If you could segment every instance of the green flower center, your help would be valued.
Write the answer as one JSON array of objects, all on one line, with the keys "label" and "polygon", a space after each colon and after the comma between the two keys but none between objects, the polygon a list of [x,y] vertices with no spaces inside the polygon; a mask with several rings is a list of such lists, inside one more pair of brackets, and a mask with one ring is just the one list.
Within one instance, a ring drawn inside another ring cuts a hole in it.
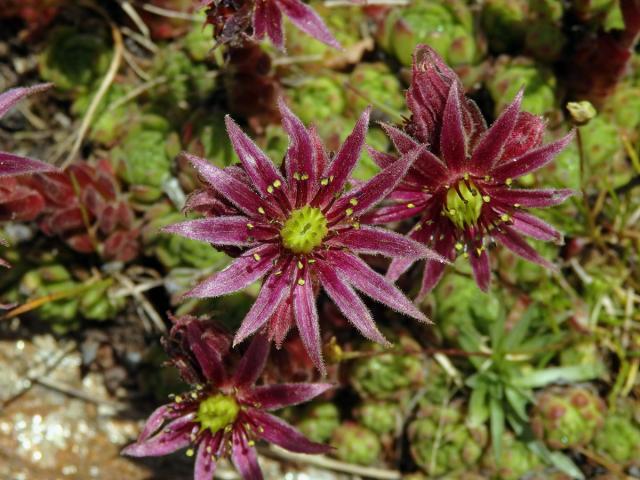
[{"label": "green flower center", "polygon": [[196,417],[196,419],[203,429],[209,429],[213,434],[232,424],[237,418],[240,408],[234,397],[221,394],[215,394],[200,403]]},{"label": "green flower center", "polygon": [[305,254],[309,253],[315,248],[321,245],[322,241],[328,232],[327,224],[327,220],[320,209],[307,205],[299,209],[293,211],[285,223],[280,232],[283,244],[286,248],[297,254],[303,253]]},{"label": "green flower center", "polygon": [[467,180],[458,182],[457,186],[449,189],[447,193],[446,204],[444,211],[445,214],[460,230],[475,225],[481,213],[483,202],[483,198],[475,185],[471,181]]}]

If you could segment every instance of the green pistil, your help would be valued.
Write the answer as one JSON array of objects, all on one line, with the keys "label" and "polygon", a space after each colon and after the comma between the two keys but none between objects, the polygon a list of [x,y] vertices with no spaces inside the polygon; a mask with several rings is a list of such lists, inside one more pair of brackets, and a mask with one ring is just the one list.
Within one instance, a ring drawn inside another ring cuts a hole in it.
[{"label": "green pistil", "polygon": [[307,205],[299,209],[293,211],[285,223],[280,232],[283,244],[286,248],[297,254],[307,254],[320,245],[328,232],[327,221],[320,209]]},{"label": "green pistil", "polygon": [[457,185],[457,190],[454,186],[447,191],[446,204],[444,211],[445,215],[460,229],[476,225],[478,219],[481,213],[483,202],[482,196],[475,185],[471,181],[460,181]]},{"label": "green pistil", "polygon": [[215,394],[200,403],[196,417],[197,422],[201,425],[202,429],[209,429],[211,433],[215,433],[234,423],[238,415],[240,408],[234,397],[221,394]]}]

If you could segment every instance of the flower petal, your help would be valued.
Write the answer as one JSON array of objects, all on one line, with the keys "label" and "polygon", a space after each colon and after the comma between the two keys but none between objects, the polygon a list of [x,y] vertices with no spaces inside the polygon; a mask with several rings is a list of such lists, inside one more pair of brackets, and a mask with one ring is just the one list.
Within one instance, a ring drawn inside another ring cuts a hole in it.
[{"label": "flower petal", "polygon": [[306,5],[299,0],[275,0],[284,13],[291,21],[297,27],[309,35],[326,44],[337,49],[342,49],[340,44],[330,32],[324,22],[316,12],[310,7]]},{"label": "flower petal", "polygon": [[271,0],[257,0],[255,5],[253,18],[254,34],[257,39],[262,39],[266,35],[278,49],[283,50],[284,46],[284,40],[282,20],[282,15],[277,5]]},{"label": "flower petal", "polygon": [[213,478],[217,465],[215,458],[213,449],[211,445],[213,443],[210,435],[206,435],[208,437],[200,441],[199,447],[196,456],[194,467],[194,480],[213,480]]},{"label": "flower petal", "polygon": [[520,233],[539,240],[546,241],[552,241],[558,243],[562,243],[562,234],[549,224],[538,218],[530,214],[521,211],[517,211],[511,214],[511,227]]},{"label": "flower petal", "polygon": [[200,368],[206,379],[214,385],[219,385],[223,383],[226,378],[226,369],[222,358],[227,354],[230,346],[230,339],[226,332],[216,331],[211,327],[204,329],[205,322],[197,320],[193,320],[186,323],[186,333],[189,346],[196,358]]},{"label": "flower petal", "polygon": [[143,441],[139,441],[123,449],[121,454],[134,457],[157,456],[161,456],[169,454],[186,447],[191,443],[190,433],[194,424],[195,413],[191,413],[173,421],[155,435],[147,438]]},{"label": "flower petal", "polygon": [[323,174],[324,180],[321,181],[327,183],[321,187],[313,202],[313,206],[320,206],[324,207],[333,197],[337,193],[343,189],[358,161],[364,144],[367,131],[370,113],[370,108],[367,108],[362,114],[355,126],[353,131],[347,138]]},{"label": "flower petal", "polygon": [[340,233],[328,243],[339,245],[349,249],[357,253],[380,255],[393,258],[398,257],[403,257],[415,260],[428,258],[429,259],[448,263],[448,260],[428,248],[424,245],[404,236],[390,230],[366,226],[362,226],[357,229],[351,229]]},{"label": "flower petal", "polygon": [[445,107],[443,117],[443,125],[440,137],[440,146],[441,156],[450,169],[459,173],[465,164],[467,154],[466,149],[466,137],[462,120],[462,116],[458,86],[457,82],[453,82],[451,86]]},{"label": "flower petal", "polygon": [[270,216],[278,216],[282,217],[282,211],[273,209],[272,202],[263,202],[261,198],[244,182],[231,173],[217,167],[210,163],[206,160],[184,152],[182,155],[189,160],[199,173],[215,190],[249,216],[254,218],[259,215],[258,210],[261,205]]},{"label": "flower petal", "polygon": [[[422,281],[421,289],[417,298],[422,298],[434,288],[442,277],[445,270],[445,264],[428,260],[425,264]],[[436,240],[433,249],[444,257],[451,259],[455,258],[454,247],[456,240],[455,236],[450,231],[438,229],[433,232],[433,236]]]},{"label": "flower petal", "polygon": [[363,260],[348,253],[340,251],[329,251],[327,254],[327,260],[331,263],[334,268],[344,276],[345,280],[356,288],[375,300],[399,312],[417,319],[421,321],[428,321],[424,314],[396,287],[382,276],[370,268]]},{"label": "flower petal", "polygon": [[524,240],[514,231],[508,227],[505,227],[500,230],[493,231],[492,236],[514,253],[531,262],[536,263],[551,270],[557,270],[556,266],[554,265],[546,259],[540,256],[537,251]]},{"label": "flower petal", "polygon": [[512,160],[500,163],[492,170],[491,174],[496,180],[501,181],[511,178],[517,178],[541,168],[553,160],[558,153],[566,147],[573,138],[574,132],[572,131],[561,139],[557,141],[527,152],[520,156]]},{"label": "flower petal", "polygon": [[175,418],[176,416],[175,412],[170,407],[170,405],[162,405],[155,410],[149,417],[145,423],[143,429],[139,435],[137,443],[145,441],[155,433],[157,432],[160,427],[164,424],[166,420]]},{"label": "flower petal", "polygon": [[261,245],[248,251],[241,256],[237,258],[223,270],[206,279],[184,295],[187,297],[204,298],[222,296],[243,289],[263,276],[273,268],[272,262],[276,257],[278,253],[278,248],[274,245],[266,244],[268,245]]},{"label": "flower petal", "polygon": [[518,92],[514,100],[501,114],[488,131],[483,136],[471,157],[471,170],[481,175],[494,165],[499,158],[501,153],[511,134],[518,120],[520,107],[525,89],[521,88]]},{"label": "flower petal", "polygon": [[308,401],[336,386],[328,383],[289,383],[287,384],[265,385],[254,388],[252,392],[247,397],[248,401],[259,404],[261,409],[270,410],[274,410],[303,403]]},{"label": "flower petal", "polygon": [[342,281],[332,266],[324,265],[324,262],[318,262],[318,273],[323,287],[328,295],[333,301],[341,312],[354,326],[362,335],[371,340],[384,345],[388,345],[389,343],[378,329],[369,310],[351,286]]},{"label": "flower petal", "polygon": [[377,151],[376,149],[366,144],[366,149],[368,153],[374,161],[378,167],[383,169],[389,166],[396,161],[398,157],[394,155],[387,153]]},{"label": "flower petal", "polygon": [[282,268],[282,274],[277,274],[273,273],[269,275],[262,285],[259,295],[244,319],[234,338],[234,346],[241,342],[256,331],[265,324],[290,291],[293,266],[289,264]]},{"label": "flower petal", "polygon": [[37,160],[12,154],[7,152],[0,152],[0,177],[34,173],[56,171],[55,167],[47,163]]},{"label": "flower petal", "polygon": [[259,193],[264,197],[270,197],[277,192],[289,188],[284,179],[274,164],[269,158],[239,127],[228,114],[225,118],[225,122],[228,134],[234,149],[240,160],[247,174],[251,179]]},{"label": "flower petal", "polygon": [[7,90],[0,95],[0,117],[4,116],[12,107],[25,97],[29,95],[47,90],[54,85],[50,83],[45,84],[41,84],[30,87],[19,87]]},{"label": "flower petal", "polygon": [[261,436],[264,440],[277,445],[289,451],[302,453],[313,454],[327,453],[331,451],[331,447],[311,441],[296,429],[284,421],[277,417],[268,413],[255,409],[250,409],[247,414],[262,428]]},{"label": "flower petal", "polygon": [[243,216],[220,216],[218,217],[206,218],[187,221],[167,226],[162,229],[163,232],[178,234],[184,237],[217,245],[248,246],[256,243],[256,241],[262,241],[270,239],[277,235],[277,232],[272,228],[254,224],[250,222],[248,218]]},{"label": "flower petal", "polygon": [[305,283],[302,285],[298,284],[293,287],[293,311],[300,338],[310,358],[323,377],[326,375],[326,370],[322,356],[321,340],[318,315],[309,268],[307,266],[301,279]]},{"label": "flower petal", "polygon": [[362,223],[379,225],[384,224],[401,221],[410,218],[414,217],[422,213],[427,203],[427,199],[419,202],[412,202],[413,207],[408,207],[406,202],[404,202],[379,208],[366,214],[362,217],[360,219]]},{"label": "flower petal", "polygon": [[377,174],[367,182],[344,195],[328,212],[329,217],[333,213],[337,213],[341,214],[347,209],[352,212],[350,215],[358,215],[366,212],[388,196],[403,178],[416,159],[426,148],[426,146],[421,146],[400,157],[400,158]]},{"label": "flower petal", "polygon": [[569,196],[573,195],[573,191],[569,189],[509,189],[500,187],[495,189],[487,188],[487,193],[491,198],[509,206],[517,206],[528,208],[543,208],[557,205],[565,201]]},{"label": "flower petal", "polygon": [[522,155],[528,151],[541,145],[543,139],[545,124],[543,117],[537,116],[527,112],[520,112],[517,122],[509,137],[509,139],[504,147],[499,163],[513,159]]},{"label": "flower petal", "polygon": [[486,249],[483,249],[479,255],[477,252],[470,252],[469,258],[474,278],[478,286],[482,291],[487,292],[489,288],[491,276],[489,258]]},{"label": "flower petal", "polygon": [[264,334],[259,333],[255,335],[251,343],[238,364],[232,380],[233,385],[241,389],[251,386],[256,382],[264,369],[271,347],[268,337]]},{"label": "flower petal", "polygon": [[232,437],[232,449],[231,456],[233,463],[243,479],[248,480],[262,480],[263,478],[262,472],[259,465],[255,448],[249,445],[243,433],[238,430],[234,430]]},{"label": "flower petal", "polygon": [[410,136],[395,126],[385,123],[380,123],[380,126],[391,140],[395,148],[400,154],[404,154],[420,146],[420,144]]}]

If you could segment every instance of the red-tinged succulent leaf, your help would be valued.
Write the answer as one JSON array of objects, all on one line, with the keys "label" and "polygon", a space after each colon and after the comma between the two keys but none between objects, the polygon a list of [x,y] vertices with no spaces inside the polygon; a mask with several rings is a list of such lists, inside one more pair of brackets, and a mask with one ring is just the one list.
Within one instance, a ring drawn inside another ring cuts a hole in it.
[{"label": "red-tinged succulent leaf", "polygon": [[0,178],[0,221],[30,221],[35,219],[42,211],[45,205],[44,199],[39,192],[26,185],[22,185],[14,178],[7,177],[5,178]]},{"label": "red-tinged succulent leaf", "polygon": [[260,408],[267,410],[274,410],[304,403],[312,399],[334,387],[334,385],[326,383],[294,383],[290,384],[265,385],[257,387],[247,395],[247,400],[252,403],[260,404]]},{"label": "red-tinged succulent leaf", "polygon": [[331,451],[331,447],[310,441],[296,429],[281,419],[271,414],[253,409],[249,413],[252,419],[262,428],[261,435],[262,438],[287,450],[294,452],[312,454],[327,453]]},{"label": "red-tinged succulent leaf", "polygon": [[139,230],[126,231],[120,230],[111,234],[104,242],[103,255],[106,260],[115,260],[123,262],[128,262],[137,257],[140,248],[139,241]]},{"label": "red-tinged succulent leaf", "polygon": [[199,298],[215,297],[235,292],[247,287],[247,286],[261,278],[273,268],[273,261],[276,257],[277,250],[270,244],[255,247],[236,259],[228,266],[223,270],[213,275],[188,292],[185,296]]}]

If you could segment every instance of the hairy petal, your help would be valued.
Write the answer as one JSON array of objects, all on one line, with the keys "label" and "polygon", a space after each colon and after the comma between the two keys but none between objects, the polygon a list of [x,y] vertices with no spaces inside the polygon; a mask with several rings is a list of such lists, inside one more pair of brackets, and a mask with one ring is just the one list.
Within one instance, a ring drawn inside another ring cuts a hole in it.
[{"label": "hairy petal", "polygon": [[541,145],[542,143],[545,126],[545,122],[542,117],[534,115],[528,112],[520,112],[517,122],[509,137],[509,139],[503,149],[501,157],[498,162],[499,163],[513,159],[522,155],[528,151]]},{"label": "hairy petal", "polygon": [[196,456],[194,468],[194,480],[212,480],[217,466],[217,463],[212,453],[214,448],[208,450],[213,442],[210,436],[207,438],[200,442],[200,444]]},{"label": "hairy petal", "polygon": [[284,46],[284,40],[282,20],[282,15],[277,5],[271,0],[257,0],[255,6],[253,20],[254,34],[257,39],[261,39],[267,36],[278,49],[283,50]]},{"label": "hairy petal", "polygon": [[291,287],[292,267],[289,263],[283,270],[281,274],[277,275],[273,273],[267,277],[261,288],[259,295],[244,319],[234,338],[234,345],[236,345],[255,332],[265,324],[289,292]]},{"label": "hairy petal", "polygon": [[524,212],[518,211],[511,214],[512,224],[512,228],[520,233],[539,240],[546,241],[552,241],[558,243],[562,243],[562,235],[553,227],[539,218]]},{"label": "hairy petal", "polygon": [[214,297],[224,295],[241,290],[262,277],[273,268],[272,262],[276,257],[278,253],[277,246],[266,244],[268,245],[261,245],[248,251],[236,259],[224,269],[208,278],[199,284],[184,295],[187,297],[203,298]]},{"label": "hairy petal", "polygon": [[4,116],[9,110],[25,97],[29,95],[47,90],[54,86],[50,82],[45,84],[41,84],[30,87],[19,87],[7,90],[0,95],[0,117]]},{"label": "hairy petal", "polygon": [[489,288],[491,276],[489,258],[486,249],[483,249],[479,255],[477,252],[470,252],[469,258],[471,265],[474,278],[477,284],[481,290],[487,292]]},{"label": "hairy petal", "polygon": [[256,387],[246,398],[250,401],[259,404],[261,409],[270,410],[274,410],[306,402],[334,387],[334,385],[326,383],[289,383],[285,384],[268,385]]},{"label": "hairy petal", "polygon": [[255,448],[249,445],[243,433],[234,429],[232,437],[232,451],[231,456],[233,463],[243,479],[262,480],[263,478],[262,472],[259,465]]},{"label": "hairy petal", "polygon": [[514,128],[518,120],[520,107],[525,89],[521,88],[517,94],[514,100],[501,114],[488,131],[484,134],[472,155],[471,160],[471,168],[476,172],[484,173],[487,168],[491,168],[498,159]]},{"label": "hairy petal", "polygon": [[445,107],[443,121],[443,126],[440,138],[440,149],[442,157],[449,168],[458,173],[463,168],[466,161],[466,138],[462,121],[462,114],[458,86],[455,81],[451,86]]},{"label": "hairy petal", "polygon": [[164,424],[167,419],[175,418],[176,415],[169,405],[162,405],[155,410],[149,417],[145,423],[143,429],[139,435],[137,443],[143,442],[153,435]]},{"label": "hairy petal", "polygon": [[370,113],[370,108],[367,108],[362,114],[351,133],[342,145],[340,149],[331,162],[327,167],[323,176],[327,184],[321,187],[313,202],[314,206],[324,206],[337,193],[343,189],[358,161],[364,144],[367,131]]},{"label": "hairy petal", "polygon": [[270,186],[281,185],[277,188],[286,189],[287,187],[285,180],[279,172],[272,161],[267,156],[239,127],[227,114],[225,121],[229,137],[232,143],[234,149],[246,171],[256,188],[264,198],[272,194],[268,190]]},{"label": "hairy petal", "polygon": [[255,409],[251,409],[248,413],[257,424],[262,427],[261,437],[265,440],[293,452],[312,454],[326,453],[330,451],[331,447],[310,441],[296,429],[284,421],[277,417],[268,413]]},{"label": "hairy petal", "polygon": [[241,389],[251,386],[257,381],[265,367],[270,350],[270,343],[268,337],[264,334],[256,334],[249,347],[241,359],[234,374],[232,384]]},{"label": "hairy petal", "polygon": [[340,311],[354,326],[362,335],[371,340],[384,345],[389,345],[389,343],[384,337],[378,329],[369,310],[350,285],[346,283],[339,277],[334,269],[331,265],[325,265],[324,262],[318,262],[318,273],[323,287]]},{"label": "hairy petal", "polygon": [[569,196],[573,195],[573,191],[569,189],[506,189],[501,187],[494,189],[488,188],[487,191],[491,198],[508,205],[513,206],[517,204],[522,207],[529,208],[543,208],[557,205],[565,201]]},{"label": "hairy petal", "polygon": [[508,227],[505,227],[498,231],[492,232],[492,235],[506,247],[516,254],[527,260],[540,265],[551,270],[556,270],[556,266],[538,254],[539,253],[517,234],[518,233]]},{"label": "hairy petal", "polygon": [[357,289],[361,291],[375,300],[397,311],[422,321],[428,321],[424,314],[397,288],[382,276],[370,268],[364,261],[359,258],[347,253],[339,251],[331,251],[327,253],[327,259],[336,270],[342,274],[347,281]]},{"label": "hairy petal", "polygon": [[172,453],[189,445],[191,441],[190,434],[195,414],[192,413],[179,418],[170,423],[157,434],[142,441],[137,442],[123,449],[121,454],[134,457],[157,456],[162,456]]},{"label": "hairy petal", "polygon": [[395,148],[400,154],[404,154],[420,146],[420,144],[410,136],[395,126],[385,123],[380,123],[380,125],[384,131],[391,140]]},{"label": "hairy petal", "polygon": [[332,239],[332,243],[348,248],[355,252],[365,254],[377,254],[392,258],[399,257],[409,258],[415,260],[427,258],[445,263],[449,262],[444,258],[424,245],[404,236],[390,230],[367,226],[363,226],[358,229],[351,229],[339,235]]},{"label": "hairy petal", "polygon": [[[421,289],[418,298],[422,298],[434,288],[443,276],[445,268],[445,264],[428,260],[425,264]],[[455,237],[449,232],[444,232],[439,229],[432,233],[436,240],[433,249],[445,257],[452,259],[454,258],[453,252],[455,241]]]},{"label": "hairy petal", "polygon": [[543,167],[552,161],[558,153],[566,147],[573,138],[573,131],[557,141],[530,151],[510,161],[500,163],[492,170],[491,174],[499,181],[509,178],[517,178],[526,174],[537,170]]},{"label": "hairy petal", "polygon": [[322,357],[321,340],[319,326],[319,320],[310,274],[310,269],[306,268],[302,277],[304,284],[294,286],[293,295],[293,310],[300,337],[311,360],[324,377],[326,374],[326,369]]},{"label": "hairy petal", "polygon": [[187,238],[211,243],[217,245],[247,246],[256,243],[256,240],[266,240],[275,236],[275,230],[257,225],[252,225],[251,230],[247,225],[251,223],[247,217],[241,216],[221,216],[187,221],[165,227],[161,230],[164,232],[177,234]]},{"label": "hairy petal", "polygon": [[341,45],[330,32],[324,22],[316,12],[310,7],[306,5],[299,0],[274,0],[294,25],[309,35],[330,46],[337,49],[341,49]]}]

